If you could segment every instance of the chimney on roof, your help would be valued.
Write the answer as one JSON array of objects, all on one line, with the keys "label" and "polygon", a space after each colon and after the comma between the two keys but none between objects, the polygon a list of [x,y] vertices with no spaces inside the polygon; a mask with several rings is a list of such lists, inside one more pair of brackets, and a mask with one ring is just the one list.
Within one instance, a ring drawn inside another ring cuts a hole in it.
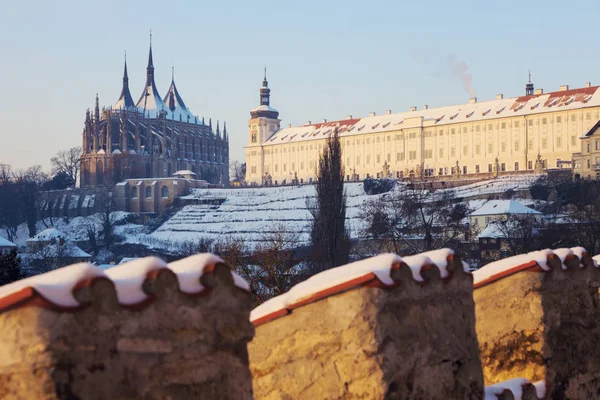
[{"label": "chimney on roof", "polygon": [[428,105],[426,103],[423,107],[423,110],[427,110],[428,109]]},{"label": "chimney on roof", "polygon": [[306,125],[311,125],[312,123],[312,121],[310,120],[308,120]]},{"label": "chimney on roof", "polygon": [[543,89],[541,88],[537,88],[539,89],[535,89],[534,93],[535,95],[539,95],[543,94]]},{"label": "chimney on roof", "polygon": [[477,103],[477,98],[475,97],[473,97],[469,99],[469,104],[473,104]]},{"label": "chimney on roof", "polygon": [[370,112],[369,115],[369,117],[373,117],[377,114],[374,112]]},{"label": "chimney on roof", "polygon": [[586,88],[590,88],[591,86],[591,82],[586,82],[585,86]]},{"label": "chimney on roof", "polygon": [[497,94],[496,97],[497,100],[502,100],[503,98],[503,94]]},{"label": "chimney on roof", "polygon": [[288,128],[291,128],[292,125],[290,124],[288,124]]},{"label": "chimney on roof", "polygon": [[352,115],[347,115],[346,119],[349,120],[353,119],[352,118]]},{"label": "chimney on roof", "polygon": [[327,123],[327,119],[323,119],[322,123]]},{"label": "chimney on roof", "polygon": [[411,108],[410,106],[410,111],[413,112],[417,110],[417,107],[416,106],[412,106]]},{"label": "chimney on roof", "polygon": [[392,111],[388,109],[389,110],[386,110],[385,114],[387,115],[391,115]]},{"label": "chimney on roof", "polygon": [[561,85],[560,87],[560,91],[565,91],[569,90],[569,86],[567,85]]}]

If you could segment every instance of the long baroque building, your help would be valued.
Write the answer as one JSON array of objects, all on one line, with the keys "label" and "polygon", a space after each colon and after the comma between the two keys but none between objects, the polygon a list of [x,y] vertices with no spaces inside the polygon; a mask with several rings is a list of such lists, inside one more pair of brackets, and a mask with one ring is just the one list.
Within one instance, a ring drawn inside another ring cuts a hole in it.
[{"label": "long baroque building", "polygon": [[114,106],[100,109],[99,100],[97,94],[94,112],[87,110],[82,138],[83,155],[81,159],[81,187],[90,187],[115,184],[131,178],[157,178],[170,177],[178,170],[189,170],[195,173],[197,178],[205,180],[211,183],[227,185],[229,181],[229,139],[225,123],[221,132],[218,121],[214,131],[211,121],[207,124],[188,109],[178,91],[173,78],[165,98],[161,98],[155,82],[152,49],[150,45],[145,86],[136,104],[130,94],[126,60],[124,67],[123,84],[121,94]]},{"label": "long baroque building", "polygon": [[[392,113],[389,109],[383,116],[372,113],[367,117],[359,118],[348,117],[344,120],[309,123],[301,126],[280,128],[279,114],[270,104],[270,90],[265,76],[260,93],[261,105],[252,111],[249,125],[248,144],[245,148],[247,165],[246,179],[250,185],[259,185],[312,182],[316,176],[317,162],[328,137],[337,129],[341,139],[346,180],[357,180],[369,177],[454,177],[512,173],[558,168],[573,168],[574,154],[583,152],[580,138],[588,134],[600,119],[600,89],[588,83],[582,88],[571,89],[567,86],[561,86],[559,91],[544,93],[542,89],[535,89],[531,81],[527,83],[525,96],[506,98],[500,93],[495,100],[479,102],[474,97],[466,104],[436,108],[425,106],[421,109],[412,106],[408,112]],[[577,162],[583,167],[595,166],[594,161]],[[600,156],[596,160],[600,172]]]}]

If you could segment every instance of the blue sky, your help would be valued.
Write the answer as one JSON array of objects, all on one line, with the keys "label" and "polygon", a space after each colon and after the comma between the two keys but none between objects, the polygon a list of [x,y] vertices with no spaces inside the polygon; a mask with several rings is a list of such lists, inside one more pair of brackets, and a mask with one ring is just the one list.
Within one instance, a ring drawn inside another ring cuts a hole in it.
[{"label": "blue sky", "polygon": [[363,117],[370,112],[405,111],[411,106],[438,106],[465,103],[470,96],[452,70],[461,62],[466,63],[479,101],[492,99],[498,92],[510,97],[523,94],[529,68],[537,89],[554,90],[563,84],[581,88],[587,80],[600,85],[600,58],[598,49],[600,1],[544,1],[347,1],[257,2],[241,1],[137,2],[111,1],[91,2],[81,1],[5,2],[0,19],[1,83],[0,110],[2,139],[0,161],[21,169],[37,163],[49,169],[49,158],[60,149],[80,145],[85,112],[98,91],[102,105],[112,105],[120,95],[123,53],[127,51],[131,92],[136,102],[144,84],[149,32],[152,28],[155,74],[159,91],[163,97],[169,85],[172,64],[180,93],[194,114],[227,122],[232,159],[243,160],[249,110],[257,105],[263,67],[267,66],[273,106],[279,110],[283,127],[312,121],[341,119],[350,114]]}]

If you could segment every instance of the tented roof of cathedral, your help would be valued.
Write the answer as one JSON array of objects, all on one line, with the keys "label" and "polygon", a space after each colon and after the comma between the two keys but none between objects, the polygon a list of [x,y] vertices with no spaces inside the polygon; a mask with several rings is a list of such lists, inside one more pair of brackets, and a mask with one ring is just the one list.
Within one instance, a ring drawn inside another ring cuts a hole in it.
[{"label": "tented roof of cathedral", "polygon": [[186,106],[177,89],[173,78],[170,86],[166,96],[163,100],[164,104],[168,107],[172,114],[172,118],[176,120],[180,120],[184,122],[193,122],[195,118]]},{"label": "tented roof of cathedral", "polygon": [[393,131],[418,127],[433,128],[437,126],[480,121],[484,123],[488,120],[546,113],[556,111],[567,111],[600,106],[600,85],[582,88],[510,98],[502,98],[495,100],[420,110],[360,118],[326,122],[301,126],[285,128],[278,130],[266,141],[265,145],[324,139],[328,137],[337,128],[340,136],[348,136]]},{"label": "tented roof of cathedral", "polygon": [[140,111],[143,111],[145,115],[149,116],[150,118],[154,118],[158,117],[161,111],[167,112],[166,113],[167,118],[172,119],[172,113],[163,101],[157,89],[154,78],[154,70],[152,53],[152,49],[150,46],[147,70],[147,77],[144,89],[136,105]]},{"label": "tented roof of cathedral", "polygon": [[128,82],[127,64],[125,60],[124,68],[123,85],[121,94],[118,100],[113,107],[116,109],[127,109],[136,107],[135,103],[133,100],[129,89]]}]

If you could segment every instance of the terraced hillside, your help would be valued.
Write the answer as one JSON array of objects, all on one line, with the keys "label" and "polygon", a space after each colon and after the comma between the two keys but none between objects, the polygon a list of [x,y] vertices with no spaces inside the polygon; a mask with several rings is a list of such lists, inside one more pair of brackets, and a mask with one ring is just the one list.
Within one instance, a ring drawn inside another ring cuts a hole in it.
[{"label": "terraced hillside", "polygon": [[[130,237],[128,241],[143,243],[155,247],[167,248],[176,243],[197,241],[201,239],[217,239],[229,236],[240,238],[250,245],[264,240],[265,235],[282,226],[289,231],[298,233],[300,242],[308,243],[311,217],[307,207],[307,201],[314,199],[315,193],[313,185],[296,187],[281,187],[230,189],[196,189],[183,200],[208,200],[212,198],[226,198],[225,202],[221,205],[194,204],[185,206],[151,234],[140,237]],[[457,196],[466,200],[488,196],[499,195],[510,189],[517,191],[526,189],[538,178],[535,174],[503,177],[493,180],[479,182],[451,189]],[[347,183],[346,188],[348,201],[347,222],[351,236],[355,238],[359,236],[364,223],[360,218],[360,209],[371,196],[365,195],[362,183]],[[485,200],[470,201],[472,208],[481,207]],[[402,190],[402,186],[398,186],[396,190]]]}]

